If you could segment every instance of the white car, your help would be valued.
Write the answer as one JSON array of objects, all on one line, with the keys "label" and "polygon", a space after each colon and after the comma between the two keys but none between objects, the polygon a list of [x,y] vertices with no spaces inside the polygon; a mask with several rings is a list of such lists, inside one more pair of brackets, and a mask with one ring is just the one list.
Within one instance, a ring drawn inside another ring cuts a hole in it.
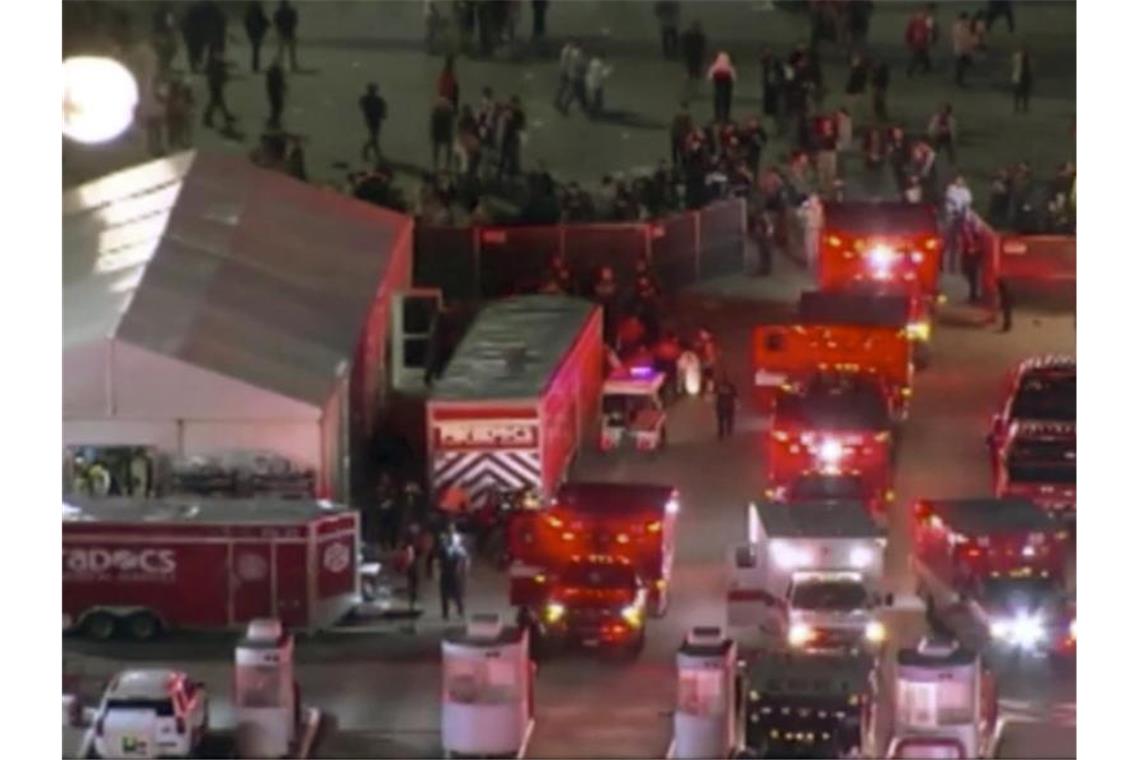
[{"label": "white car", "polygon": [[160,669],[140,669],[120,672],[111,682],[97,710],[94,744],[97,755],[102,758],[134,758],[191,757],[199,747],[208,728],[208,697],[203,685],[189,679],[185,673]]}]

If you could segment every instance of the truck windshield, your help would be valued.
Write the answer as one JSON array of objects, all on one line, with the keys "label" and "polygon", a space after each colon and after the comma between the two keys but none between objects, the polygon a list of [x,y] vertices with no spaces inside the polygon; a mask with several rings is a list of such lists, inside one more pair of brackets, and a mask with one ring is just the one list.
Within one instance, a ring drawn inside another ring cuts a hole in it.
[{"label": "truck windshield", "polygon": [[793,588],[790,601],[793,608],[805,610],[853,610],[868,607],[868,595],[864,587],[855,581],[845,580],[812,580],[796,583]]},{"label": "truck windshield", "polygon": [[1010,480],[1015,483],[1035,483],[1065,485],[1074,485],[1076,481],[1076,467],[1072,465],[1060,464],[1056,465],[1044,463],[1011,463],[1008,468]]},{"label": "truck windshield", "polygon": [[1013,482],[1072,484],[1076,481],[1076,440],[1064,439],[1033,440],[1016,440],[1011,447],[1007,456],[1007,464],[1010,478]]},{"label": "truck windshield", "polygon": [[817,475],[801,477],[794,482],[789,491],[789,497],[793,500],[809,500],[862,499],[866,496],[863,482],[859,476],[850,475],[832,476]]},{"label": "truck windshield", "polygon": [[1051,372],[1040,376],[1032,375],[1024,378],[1017,392],[1012,405],[1011,416],[1015,419],[1028,419],[1053,422],[1074,422],[1076,418],[1076,374]]},{"label": "truck windshield", "polygon": [[992,610],[1018,610],[1030,611],[1054,608],[1059,601],[1057,585],[1050,579],[1034,578],[991,578],[982,584],[981,601],[986,608]]}]

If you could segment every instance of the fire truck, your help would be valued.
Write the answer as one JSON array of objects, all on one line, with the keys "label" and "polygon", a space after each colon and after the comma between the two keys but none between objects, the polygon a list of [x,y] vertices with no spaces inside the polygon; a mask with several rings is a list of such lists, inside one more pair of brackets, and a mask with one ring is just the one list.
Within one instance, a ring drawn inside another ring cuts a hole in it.
[{"label": "fire truck", "polygon": [[1064,654],[1075,649],[1075,632],[1069,536],[1043,509],[1025,499],[988,499],[920,500],[914,506],[912,525],[913,569],[918,581],[918,592],[930,612],[965,644],[977,648],[991,643],[1000,648]]},{"label": "fire truck", "polygon": [[885,531],[876,525],[859,502],[838,502],[786,504],[763,502],[748,505],[748,545],[734,549],[728,596],[729,625],[758,628],[762,633],[774,634],[792,648],[808,652],[877,651],[888,634],[880,618],[881,608],[894,600],[881,592],[886,542]]},{"label": "fire truck", "polygon": [[626,441],[630,441],[638,451],[650,451],[659,449],[666,444],[666,413],[662,395],[666,374],[655,370],[650,366],[623,367],[612,373],[605,381],[602,391],[602,419],[600,445],[602,451],[607,452],[617,449]]},{"label": "fire truck", "polygon": [[924,368],[929,364],[930,356],[929,343],[932,329],[933,317],[929,301],[916,292],[882,283],[855,283],[840,291],[803,291],[798,304],[798,316],[803,322],[819,324],[843,324],[904,329],[912,344],[915,367]]},{"label": "fire truck", "polygon": [[772,411],[779,393],[804,385],[816,375],[823,372],[869,375],[881,382],[893,420],[905,419],[910,398],[914,371],[911,346],[905,330],[890,327],[832,324],[794,323],[760,325],[755,329],[753,343],[754,387],[761,410]]},{"label": "fire truck", "polygon": [[997,495],[1022,495],[1053,511],[1072,511],[1075,507],[1076,450],[1076,359],[1070,356],[1046,355],[1026,359],[1011,371],[1004,387],[1004,397],[998,412],[993,417],[987,440],[990,450]]},{"label": "fire truck", "polygon": [[648,612],[648,587],[631,560],[619,555],[591,555],[582,557],[574,556],[555,573],[537,621],[540,645],[546,650],[574,643],[587,647],[618,648],[636,656],[643,649],[645,641],[645,623]]},{"label": "fire truck", "polygon": [[892,427],[886,392],[881,379],[872,375],[833,373],[829,375],[817,375],[800,391],[783,391],[777,396],[771,424],[767,435],[768,497],[774,500],[787,501],[790,487],[805,476],[855,477],[864,483],[858,490],[868,494],[870,505],[881,506],[890,499],[892,479]]},{"label": "fire truck", "polygon": [[[895,758],[990,758],[995,756],[1001,740],[1003,721],[999,718],[996,679],[978,651],[966,647],[952,639],[924,638],[916,647],[900,649],[896,656],[893,705],[884,710],[877,706],[872,708],[865,745],[872,750],[865,756]],[[876,746],[876,737],[891,737],[885,749]]]},{"label": "fire truck", "polygon": [[892,285],[921,295],[932,303],[937,299],[942,246],[936,209],[930,204],[861,202],[825,203],[818,278],[820,290],[841,291],[856,283],[872,283]]},{"label": "fire truck", "polygon": [[864,733],[876,692],[877,668],[875,659],[868,654],[812,654],[791,650],[760,650],[745,659],[744,679],[747,695],[745,729],[745,744],[750,753],[765,758],[813,757],[824,758],[847,757],[862,751]]},{"label": "fire truck", "polygon": [[547,605],[553,601],[565,608],[566,614],[574,620],[574,609],[585,597],[568,593],[568,589],[579,586],[578,571],[569,572],[568,568],[587,559],[597,562],[607,558],[626,563],[645,589],[644,608],[655,617],[664,615],[668,602],[668,588],[673,566],[677,515],[680,510],[679,493],[670,486],[647,484],[577,482],[563,485],[547,509],[517,515],[510,525],[510,599],[512,606],[529,608],[536,620],[550,615]]}]

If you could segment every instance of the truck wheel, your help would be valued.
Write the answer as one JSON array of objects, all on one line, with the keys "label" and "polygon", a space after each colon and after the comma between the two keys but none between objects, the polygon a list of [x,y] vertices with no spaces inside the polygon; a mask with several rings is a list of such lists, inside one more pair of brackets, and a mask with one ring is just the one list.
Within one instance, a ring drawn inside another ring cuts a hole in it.
[{"label": "truck wheel", "polygon": [[161,630],[161,625],[156,616],[149,612],[142,611],[132,614],[127,619],[125,625],[126,632],[133,641],[148,641],[157,636]]},{"label": "truck wheel", "polygon": [[112,638],[116,633],[118,625],[118,621],[116,617],[106,612],[95,612],[88,616],[83,623],[83,631],[86,636],[94,640],[101,641],[106,641]]}]

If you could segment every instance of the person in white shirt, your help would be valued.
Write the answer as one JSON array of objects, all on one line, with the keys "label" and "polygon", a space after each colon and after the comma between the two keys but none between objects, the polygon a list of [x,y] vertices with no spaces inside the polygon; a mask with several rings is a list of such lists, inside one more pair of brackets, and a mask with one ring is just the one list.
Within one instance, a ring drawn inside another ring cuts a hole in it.
[{"label": "person in white shirt", "polygon": [[583,53],[575,40],[570,40],[564,46],[561,52],[559,67],[559,83],[555,98],[555,107],[565,113],[573,96],[572,84],[574,71]]},{"label": "person in white shirt", "polygon": [[612,72],[612,67],[606,66],[604,54],[599,53],[591,59],[587,68],[585,81],[586,87],[587,101],[590,106],[590,115],[595,118],[602,113],[604,98],[603,93],[604,81]]},{"label": "person in white shirt", "polygon": [[944,269],[951,272],[958,271],[961,264],[965,223],[972,206],[972,195],[962,175],[958,175],[947,188],[944,195],[944,201],[947,220],[946,238],[944,247],[946,254],[943,261]]}]

